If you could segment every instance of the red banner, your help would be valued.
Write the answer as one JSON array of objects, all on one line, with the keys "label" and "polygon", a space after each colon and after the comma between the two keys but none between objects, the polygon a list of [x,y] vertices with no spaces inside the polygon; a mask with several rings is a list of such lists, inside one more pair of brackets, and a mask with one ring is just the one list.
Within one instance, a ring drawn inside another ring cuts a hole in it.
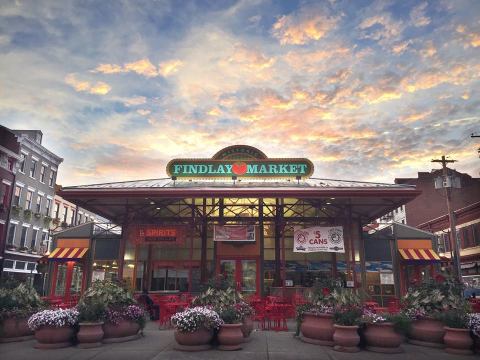
[{"label": "red banner", "polygon": [[255,225],[236,225],[224,226],[214,225],[214,241],[236,241],[255,242]]},{"label": "red banner", "polygon": [[186,232],[186,227],[179,225],[165,225],[143,224],[134,224],[129,226],[129,237],[131,241],[136,244],[157,244],[163,246],[179,246],[185,244]]}]

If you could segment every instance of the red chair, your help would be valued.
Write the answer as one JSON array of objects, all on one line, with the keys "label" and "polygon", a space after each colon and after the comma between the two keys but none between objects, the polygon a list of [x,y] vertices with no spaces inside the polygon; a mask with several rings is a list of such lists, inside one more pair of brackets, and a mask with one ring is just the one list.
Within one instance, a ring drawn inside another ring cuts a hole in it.
[{"label": "red chair", "polygon": [[392,299],[388,301],[387,306],[388,312],[392,314],[395,314],[400,312],[401,311],[400,300],[397,298],[392,298]]},{"label": "red chair", "polygon": [[255,302],[252,306],[254,309],[254,314],[252,318],[253,321],[257,321],[258,323],[258,328],[262,330],[266,330],[267,329],[266,322],[267,317],[266,316],[265,303],[262,301],[258,302]]},{"label": "red chair", "polygon": [[268,322],[268,329],[276,331],[287,331],[288,329],[286,319],[287,312],[287,308],[288,304],[281,304],[276,303],[269,305],[267,305],[266,310],[266,315]]}]

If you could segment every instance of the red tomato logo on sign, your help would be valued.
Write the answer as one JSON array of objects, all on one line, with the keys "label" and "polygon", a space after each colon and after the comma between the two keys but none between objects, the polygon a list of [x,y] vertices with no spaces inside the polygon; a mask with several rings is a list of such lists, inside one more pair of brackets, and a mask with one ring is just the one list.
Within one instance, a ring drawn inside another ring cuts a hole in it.
[{"label": "red tomato logo on sign", "polygon": [[247,171],[247,164],[243,162],[236,162],[238,163],[234,163],[232,167],[232,172],[236,175],[244,175]]}]

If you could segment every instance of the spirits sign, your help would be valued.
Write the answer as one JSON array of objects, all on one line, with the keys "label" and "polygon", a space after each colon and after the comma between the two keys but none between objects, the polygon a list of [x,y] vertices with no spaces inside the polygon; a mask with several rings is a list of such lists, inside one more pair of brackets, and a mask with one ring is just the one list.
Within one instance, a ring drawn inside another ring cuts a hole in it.
[{"label": "spirits sign", "polygon": [[305,158],[287,159],[278,159],[273,158],[262,160],[222,160],[200,159],[174,159],[167,164],[167,173],[170,177],[185,178],[230,178],[234,176],[238,177],[257,178],[307,178],[311,176],[313,172],[313,165],[311,161]]}]

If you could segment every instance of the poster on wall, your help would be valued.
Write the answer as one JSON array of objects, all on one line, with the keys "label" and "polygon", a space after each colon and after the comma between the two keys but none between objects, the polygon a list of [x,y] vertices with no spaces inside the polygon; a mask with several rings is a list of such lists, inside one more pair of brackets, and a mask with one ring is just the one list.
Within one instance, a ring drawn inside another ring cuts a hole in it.
[{"label": "poster on wall", "polygon": [[380,272],[380,283],[383,285],[394,285],[394,277],[393,273],[387,272]]},{"label": "poster on wall", "polygon": [[92,281],[100,280],[104,280],[105,278],[105,271],[103,270],[93,270],[92,275]]},{"label": "poster on wall", "polygon": [[302,229],[297,227],[294,230],[294,242],[293,251],[299,253],[322,252],[333,252],[344,253],[345,251],[344,247],[343,230],[342,226],[328,227],[317,227],[319,226]]},{"label": "poster on wall", "polygon": [[247,242],[255,242],[255,225],[230,225],[226,226],[214,225],[214,241]]}]

